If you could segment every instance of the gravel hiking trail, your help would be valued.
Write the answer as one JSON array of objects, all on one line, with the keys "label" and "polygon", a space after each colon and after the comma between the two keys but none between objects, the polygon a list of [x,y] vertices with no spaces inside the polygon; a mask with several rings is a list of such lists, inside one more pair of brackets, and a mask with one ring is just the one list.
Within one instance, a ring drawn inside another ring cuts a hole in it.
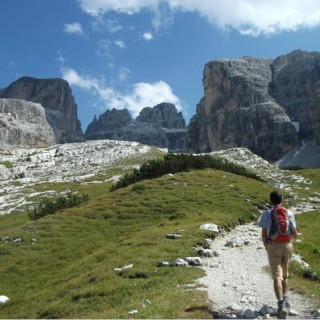
[{"label": "gravel hiking trail", "polygon": [[[221,234],[215,238],[211,245],[211,249],[217,256],[203,259],[203,268],[207,275],[203,278],[199,279],[199,283],[205,286],[208,293],[209,298],[212,303],[212,310],[219,315],[230,315],[230,318],[236,317],[236,310],[250,310],[257,313],[265,304],[276,308],[277,302],[273,289],[273,281],[266,267],[268,266],[268,258],[261,239],[261,229],[255,224],[245,224],[237,227],[229,233]],[[314,303],[305,297],[289,290],[288,292],[292,311],[296,311],[297,315],[288,315],[286,319],[310,319],[315,308]],[[230,240],[234,245],[225,246]],[[290,278],[289,280],[289,288],[290,290]]]}]

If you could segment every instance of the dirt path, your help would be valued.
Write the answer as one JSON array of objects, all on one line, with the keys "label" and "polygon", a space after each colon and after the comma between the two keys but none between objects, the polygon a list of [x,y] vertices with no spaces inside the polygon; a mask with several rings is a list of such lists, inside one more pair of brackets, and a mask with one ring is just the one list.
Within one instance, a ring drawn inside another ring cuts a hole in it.
[{"label": "dirt path", "polygon": [[[262,229],[253,224],[238,227],[226,235],[217,237],[212,244],[211,249],[219,254],[217,256],[203,259],[203,268],[206,272],[206,276],[198,281],[207,287],[208,294],[213,306],[213,310],[217,311],[220,310],[220,314],[226,314],[234,317],[238,310],[248,310],[246,315],[250,315],[250,311],[254,312],[260,310],[265,304],[276,308],[276,299],[273,290],[273,285],[272,280],[268,272],[264,269],[268,264],[267,255],[262,243],[260,234]],[[313,303],[302,296],[293,292],[289,291],[289,296],[291,307],[299,314],[286,317],[289,319],[310,319],[315,307]],[[225,244],[233,239],[233,245],[227,246]],[[238,311],[238,317],[244,317],[244,314],[240,315]],[[239,246],[235,246],[237,242]]]}]

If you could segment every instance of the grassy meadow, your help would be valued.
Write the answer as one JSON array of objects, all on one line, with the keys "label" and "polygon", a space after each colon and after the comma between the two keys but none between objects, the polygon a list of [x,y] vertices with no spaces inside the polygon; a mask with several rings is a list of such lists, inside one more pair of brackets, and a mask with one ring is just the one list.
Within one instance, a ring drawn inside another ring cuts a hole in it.
[{"label": "grassy meadow", "polygon": [[[201,268],[193,267],[182,268],[170,266],[158,267],[160,261],[172,262],[177,258],[197,255],[193,246],[204,243],[205,238],[214,238],[215,234],[208,231],[200,230],[199,226],[205,223],[214,223],[223,228],[229,228],[258,219],[267,202],[269,193],[273,188],[269,184],[238,175],[214,169],[194,170],[142,181],[110,193],[111,182],[105,182],[107,177],[119,172],[121,167],[115,167],[99,179],[100,183],[83,184],[77,183],[65,185],[42,184],[36,188],[78,191],[89,195],[90,200],[78,207],[68,208],[34,221],[28,220],[27,211],[0,216],[0,238],[9,237],[0,243],[0,294],[10,297],[9,303],[0,306],[0,318],[182,318],[212,318],[210,311],[212,306],[208,301],[205,291],[200,290],[197,280],[205,274]],[[302,242],[295,245],[296,251],[302,255],[320,277],[320,211],[315,211],[297,216]],[[320,308],[320,290],[319,282],[306,279],[304,271],[294,264],[291,279],[293,288],[313,297]],[[298,189],[299,196],[311,196],[315,192],[320,192],[319,170],[304,170],[297,172],[314,181],[309,190]],[[173,240],[165,237],[169,233],[182,234],[181,238]],[[132,268],[114,271],[132,263]],[[288,197],[288,203],[297,201]],[[129,313],[136,309],[139,313]],[[19,238],[23,241],[12,241]]]}]

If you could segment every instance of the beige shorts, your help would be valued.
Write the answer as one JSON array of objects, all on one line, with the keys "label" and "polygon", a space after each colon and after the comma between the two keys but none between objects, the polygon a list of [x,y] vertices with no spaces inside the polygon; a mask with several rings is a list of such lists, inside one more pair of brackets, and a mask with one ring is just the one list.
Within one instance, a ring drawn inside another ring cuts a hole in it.
[{"label": "beige shorts", "polygon": [[288,277],[289,273],[288,272],[288,264],[293,252],[293,246],[291,242],[270,242],[268,245],[268,255],[269,263],[273,280],[279,280],[277,279],[283,280],[283,279]]}]

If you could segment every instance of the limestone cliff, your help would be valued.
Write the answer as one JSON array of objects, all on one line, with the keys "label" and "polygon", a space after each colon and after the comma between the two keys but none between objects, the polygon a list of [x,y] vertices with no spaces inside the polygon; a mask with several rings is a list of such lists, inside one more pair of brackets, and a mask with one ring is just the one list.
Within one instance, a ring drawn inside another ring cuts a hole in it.
[{"label": "limestone cliff", "polygon": [[47,121],[52,127],[57,143],[63,143],[80,141],[84,140],[80,122],[77,117],[77,109],[72,92],[67,81],[58,78],[54,79],[38,79],[30,77],[22,77],[5,88],[0,91],[0,97],[18,99],[39,103],[44,107]]},{"label": "limestone cliff", "polygon": [[320,132],[319,128],[320,66],[320,53],[310,53],[298,50],[286,55],[281,56],[273,60],[260,58],[246,57],[239,59],[221,59],[210,61],[205,65],[203,78],[204,92],[204,97],[197,107],[196,115],[192,118],[188,127],[188,150],[192,152],[207,152],[235,147],[245,147],[268,160],[275,161],[290,151],[299,147],[303,139],[311,139],[319,143]]},{"label": "limestone cliff", "polygon": [[107,110],[97,118],[96,115],[93,120],[89,125],[85,133],[87,140],[104,139],[122,140],[131,141],[136,141],[145,144],[152,145],[164,148],[168,148],[171,152],[185,151],[186,143],[186,128],[185,121],[181,112],[177,112],[176,107],[172,104],[166,103],[162,103],[152,108],[146,108],[142,109],[138,117],[134,120],[127,109],[119,110]]},{"label": "limestone cliff", "polygon": [[54,134],[51,127],[46,120],[45,111],[41,104],[15,99],[0,99],[0,142],[4,144],[25,147],[46,147],[55,143]]}]

